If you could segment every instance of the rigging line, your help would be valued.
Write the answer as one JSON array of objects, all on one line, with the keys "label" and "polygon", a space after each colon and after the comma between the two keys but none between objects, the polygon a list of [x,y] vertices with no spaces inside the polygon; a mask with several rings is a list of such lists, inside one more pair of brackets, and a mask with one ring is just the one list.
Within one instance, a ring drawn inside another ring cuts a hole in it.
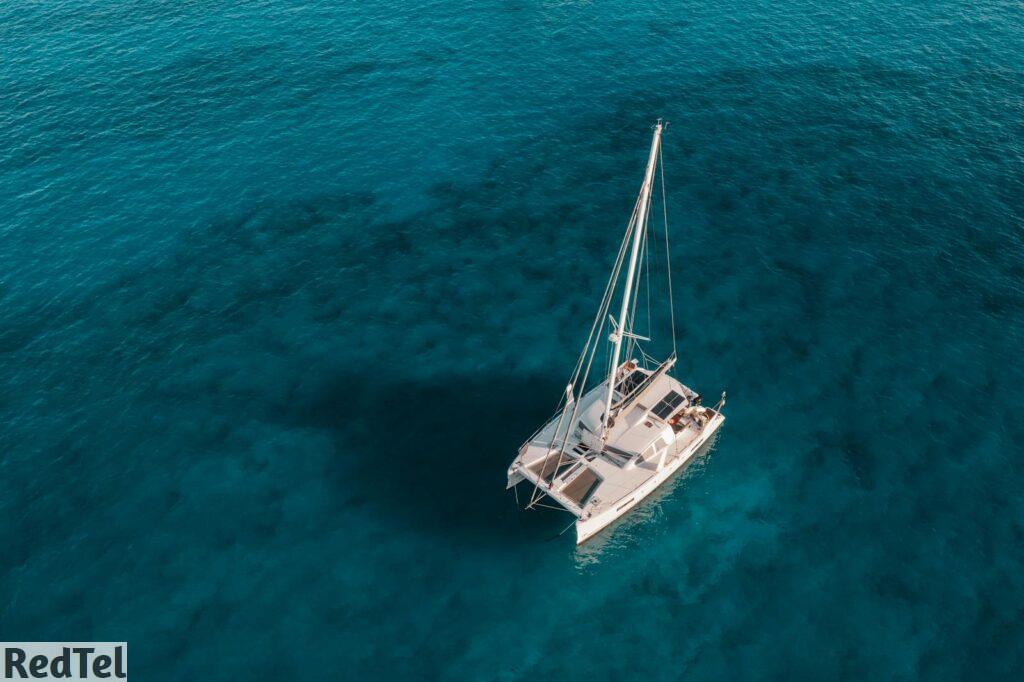
[{"label": "rigging line", "polygon": [[[601,307],[592,327],[588,342],[594,341],[590,359],[587,364],[580,390],[580,397],[583,397],[586,384],[597,348],[600,344],[600,330],[603,330],[605,317],[608,313],[614,294],[615,285],[620,273],[630,235],[634,229],[643,229],[647,225],[652,197],[649,191],[645,205],[644,225],[637,225],[637,218],[641,207],[644,185],[640,194],[637,198],[616,262],[613,272],[607,283],[605,295]],[[580,400],[574,400],[573,409],[566,432],[566,437],[561,441],[556,468],[560,466],[568,443],[568,436],[579,410]],[[609,391],[613,391],[617,368],[611,366],[612,362],[609,358]],[[565,414],[565,407],[557,421],[552,445],[557,437]],[[539,476],[531,496],[531,505],[535,502],[541,488]],[[580,366],[587,349],[585,344],[573,376],[578,378]],[[552,453],[549,445],[542,464],[542,471]],[[624,330],[625,320],[619,320],[620,333]],[[598,330],[598,337],[594,339],[594,331]],[[636,293],[634,293],[634,307],[635,309]],[[564,398],[568,402],[568,395]]]},{"label": "rigging line", "polygon": [[598,313],[594,320],[589,334],[573,372],[571,380],[575,381],[578,377],[583,365],[587,350],[594,338],[595,331],[603,326],[605,315],[601,313],[610,306],[610,299],[613,294],[614,284],[624,259],[632,228],[638,209],[639,199],[630,218],[613,267],[612,275],[609,279],[602,297]]},{"label": "rigging line", "polygon": [[[580,399],[574,399],[573,409],[567,426],[566,437],[562,439],[556,469],[560,466],[568,441],[568,433],[576,418],[594,357],[599,343],[600,333],[604,326],[604,322],[614,294],[615,284],[618,278],[639,209],[640,202],[638,197],[611,274],[607,284],[603,298],[586,343],[574,370],[572,383],[575,391],[575,380],[578,379],[589,347],[591,351],[580,387]],[[540,490],[540,479],[538,478],[531,493],[531,499],[528,507],[537,501]],[[554,439],[558,436],[565,413],[564,407],[555,428]],[[550,448],[543,461],[542,471],[552,453]],[[568,396],[563,396],[563,400],[568,400]]]},{"label": "rigging line", "polygon": [[[614,289],[622,267],[637,213],[639,209],[639,199],[635,206],[622,241],[620,245],[620,249],[615,262],[612,273],[606,285],[606,289],[586,343],[582,351],[572,378],[577,379],[582,368],[583,362],[591,343],[599,345],[600,331],[604,325],[607,314],[614,296]],[[598,335],[595,339],[595,331]]]},{"label": "rigging line", "polygon": [[[620,257],[609,281],[610,291],[598,313],[600,322],[598,329],[598,335],[590,349],[590,353],[580,386],[580,395],[582,399],[597,350],[600,345],[600,334],[604,327],[614,294],[614,285],[620,274],[626,251],[626,246],[632,234],[632,229],[629,229],[623,241]],[[572,418],[574,421],[581,401],[577,400]],[[635,220],[636,209],[633,216]]]},{"label": "rigging line", "polygon": [[676,327],[674,313],[674,298],[672,284],[672,271],[670,254],[669,237],[667,215],[667,205],[664,176],[662,148],[659,146],[659,158],[658,156],[661,183],[663,211],[664,230],[666,249],[667,275],[668,282],[672,339],[673,355],[677,355]]},{"label": "rigging line", "polygon": [[584,365],[588,350],[595,339],[595,333],[599,334],[604,322],[606,312],[610,305],[611,291],[615,276],[620,271],[631,232],[628,228],[620,246],[620,250],[613,267],[612,276],[606,286],[597,315],[596,315],[586,342],[578,359],[571,378],[571,382],[575,391],[577,381]]},{"label": "rigging line", "polygon": [[[605,321],[614,295],[614,285],[617,281],[621,271],[621,267],[624,261],[627,245],[635,224],[636,217],[639,210],[640,202],[638,196],[630,222],[630,227],[627,232],[620,249],[620,255],[613,273],[609,280],[609,294],[603,303],[603,308],[599,312],[600,326],[598,334],[603,330]],[[586,366],[581,384],[580,394],[582,398],[600,342],[598,336],[590,350],[590,356]],[[581,401],[577,401],[575,405],[571,420],[575,421]]]},{"label": "rigging line", "polygon": [[[581,354],[581,365],[589,349],[589,357],[586,361],[585,368],[578,366],[573,379],[579,379],[580,371],[583,370],[583,380],[578,384],[581,400],[584,394],[589,374],[597,349],[600,345],[600,338],[614,294],[614,284],[619,276],[630,237],[633,229],[629,228],[620,247],[620,252],[607,286],[606,291],[587,342]],[[580,400],[575,400],[574,409],[570,421],[574,420],[579,408]]]},{"label": "rigging line", "polygon": [[[642,245],[643,252],[641,255],[641,270],[644,270],[643,263],[643,259],[649,258],[648,243],[648,237],[649,231],[646,229],[649,222],[651,201],[653,193],[649,193],[648,197],[644,228],[644,241]],[[633,295],[632,307],[630,317],[630,332],[635,331],[635,319],[636,309],[638,305],[640,289],[639,282],[640,273],[637,274],[637,283]],[[631,338],[627,346],[629,353],[627,353],[627,359],[629,359],[633,348],[638,345],[637,340]],[[648,290],[648,307],[649,305],[649,288]],[[649,268],[647,274],[649,278]]]},{"label": "rigging line", "polygon": [[[562,507],[558,507],[550,505],[547,505],[539,503],[535,503],[533,506],[550,509],[556,511],[564,512],[571,514],[573,513]],[[574,519],[573,524],[576,522]]]},{"label": "rigging line", "polygon": [[575,518],[568,526],[559,533],[557,537],[559,537],[571,528],[578,522]]},{"label": "rigging line", "polygon": [[[576,381],[583,366],[587,350],[594,339],[595,333],[603,326],[604,316],[603,311],[607,310],[610,304],[610,300],[614,279],[610,278],[608,282],[600,304],[598,314],[596,315],[586,342],[582,350],[576,366],[573,373],[572,379]],[[631,230],[627,229],[626,233],[620,246],[620,250],[617,256],[612,272],[614,277],[620,270],[623,262]]]},{"label": "rigging line", "polygon": [[[644,226],[636,226],[636,220],[641,204],[643,188],[634,205],[633,214],[628,225],[613,272],[606,286],[605,296],[598,314],[592,326],[590,335],[577,363],[573,376],[577,379],[589,344],[594,341],[589,360],[586,365],[583,381],[580,385],[580,398],[582,399],[587,381],[597,349],[600,344],[600,330],[603,330],[605,317],[614,297],[615,285],[619,276],[629,237],[633,229],[644,229],[649,218],[649,210],[652,200],[651,192],[647,196]],[[560,465],[568,443],[568,434],[579,410],[580,400],[574,400],[572,412],[566,434],[561,443],[556,471]],[[538,477],[531,495],[531,500],[528,507],[535,503],[538,499],[537,494],[543,495],[540,484],[541,477]],[[612,363],[609,357],[609,390],[614,390],[613,384],[616,377],[616,367],[610,367]],[[554,438],[557,438],[560,427],[565,415],[564,407],[555,428]],[[552,453],[550,447],[545,455],[542,466],[542,472]],[[662,184],[663,206],[665,192],[662,166]],[[673,351],[675,351],[674,313],[673,315]],[[620,333],[626,320],[619,320]],[[661,155],[660,144],[657,153],[660,161]],[[635,311],[636,292],[634,294],[633,307]],[[666,241],[667,239],[667,216],[666,218]],[[593,338],[596,330],[599,337]],[[564,400],[568,401],[568,396],[563,396]]]}]

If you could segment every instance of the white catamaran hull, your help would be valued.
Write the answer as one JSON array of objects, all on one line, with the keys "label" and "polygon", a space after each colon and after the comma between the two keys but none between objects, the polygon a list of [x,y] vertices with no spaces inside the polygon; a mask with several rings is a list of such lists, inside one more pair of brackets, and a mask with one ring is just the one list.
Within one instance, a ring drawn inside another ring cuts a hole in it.
[{"label": "white catamaran hull", "polygon": [[718,413],[704,428],[699,436],[688,445],[678,456],[667,462],[663,468],[632,492],[606,510],[595,516],[576,521],[577,546],[588,540],[619,518],[625,515],[678,471],[699,451],[701,447],[708,443],[724,421],[724,416]]}]

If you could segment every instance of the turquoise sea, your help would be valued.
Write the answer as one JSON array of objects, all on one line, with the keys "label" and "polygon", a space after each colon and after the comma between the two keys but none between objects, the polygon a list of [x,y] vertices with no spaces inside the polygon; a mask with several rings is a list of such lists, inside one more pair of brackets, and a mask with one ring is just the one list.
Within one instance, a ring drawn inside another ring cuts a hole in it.
[{"label": "turquoise sea", "polygon": [[[133,673],[145,680],[431,679],[632,680],[1016,679],[1024,666],[1024,5],[1006,0],[439,1],[411,2],[13,0],[0,5],[0,640],[128,641]],[[624,523],[577,550],[564,513],[517,511],[504,472],[519,445],[553,410],[583,343],[640,183],[653,120],[671,121],[663,146],[680,342],[679,377],[709,397],[728,389],[727,424],[713,449]]]}]

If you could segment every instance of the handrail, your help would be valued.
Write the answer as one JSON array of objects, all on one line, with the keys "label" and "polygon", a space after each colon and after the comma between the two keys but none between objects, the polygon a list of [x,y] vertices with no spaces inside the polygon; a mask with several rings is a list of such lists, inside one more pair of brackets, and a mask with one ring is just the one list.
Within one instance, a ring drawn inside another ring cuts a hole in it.
[{"label": "handrail", "polygon": [[564,410],[564,407],[557,410],[547,419],[541,425],[533,434],[522,443],[519,449],[521,451],[523,447],[531,443],[540,432]]}]

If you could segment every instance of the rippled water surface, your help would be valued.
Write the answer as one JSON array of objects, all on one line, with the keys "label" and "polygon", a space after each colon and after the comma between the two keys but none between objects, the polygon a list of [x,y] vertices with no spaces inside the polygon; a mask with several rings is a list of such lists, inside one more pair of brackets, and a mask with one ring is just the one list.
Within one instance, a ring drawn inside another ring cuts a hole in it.
[{"label": "rippled water surface", "polygon": [[[399,678],[496,679],[1010,679],[1024,670],[1024,463],[1024,365],[1024,8],[1010,1],[496,2],[13,2],[0,5],[0,632],[8,640],[128,640],[135,673],[151,680]],[[516,511],[503,474],[518,445],[552,410],[583,341],[638,187],[653,119],[671,120],[664,146],[683,380],[710,396],[729,389],[728,420],[714,450],[623,523],[577,551],[562,514]]]}]

